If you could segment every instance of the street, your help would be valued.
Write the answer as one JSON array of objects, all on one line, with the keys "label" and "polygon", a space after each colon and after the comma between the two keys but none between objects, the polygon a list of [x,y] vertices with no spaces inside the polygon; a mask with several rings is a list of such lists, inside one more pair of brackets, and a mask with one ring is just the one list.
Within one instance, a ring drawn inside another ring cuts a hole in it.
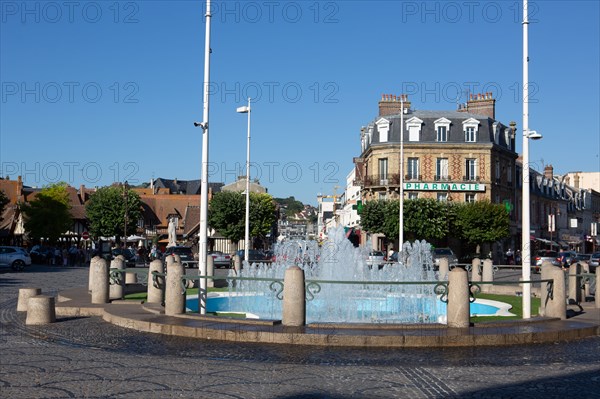
[{"label": "street", "polygon": [[[18,287],[41,287],[44,294],[56,294],[60,289],[87,285],[87,268],[69,268],[46,266],[33,266],[23,273],[0,273],[0,397],[5,398],[141,398],[181,397],[186,398],[504,398],[564,398],[571,397],[600,398],[600,337],[575,341],[525,346],[464,348],[376,350],[286,346],[206,341],[142,333],[114,326],[96,318],[62,318],[56,323],[44,326],[24,326],[24,315],[16,312]],[[519,271],[505,271],[498,278],[519,278]]]}]

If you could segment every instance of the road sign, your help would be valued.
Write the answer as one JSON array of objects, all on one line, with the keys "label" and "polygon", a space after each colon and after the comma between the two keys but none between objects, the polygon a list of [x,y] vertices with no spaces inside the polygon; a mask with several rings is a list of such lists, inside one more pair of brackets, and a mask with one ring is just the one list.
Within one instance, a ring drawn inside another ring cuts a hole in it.
[{"label": "road sign", "polygon": [[89,239],[89,233],[86,231],[82,233],[82,238],[85,240]]}]

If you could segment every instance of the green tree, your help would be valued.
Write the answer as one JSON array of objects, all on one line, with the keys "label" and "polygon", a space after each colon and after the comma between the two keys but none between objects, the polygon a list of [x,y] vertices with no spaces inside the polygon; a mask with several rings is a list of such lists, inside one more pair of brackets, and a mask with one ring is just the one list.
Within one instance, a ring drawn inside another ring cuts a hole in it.
[{"label": "green tree", "polygon": [[6,206],[9,202],[9,198],[6,195],[3,190],[0,190],[0,222],[3,220],[2,215]]},{"label": "green tree", "polygon": [[456,224],[460,237],[472,245],[479,245],[485,243],[492,243],[510,236],[510,221],[504,205],[500,204],[493,204],[488,201],[479,201],[472,203],[466,203],[457,205],[456,212]]},{"label": "green tree", "polygon": [[71,228],[73,221],[70,212],[70,204],[66,183],[59,183],[43,188],[35,197],[32,201],[22,204],[21,207],[24,217],[24,227],[30,237],[34,240],[38,240],[42,238],[47,238],[50,243],[55,243],[61,235]]},{"label": "green tree", "polygon": [[101,188],[91,195],[90,199],[86,204],[86,212],[90,227],[90,233],[95,237],[105,236],[106,237],[115,236],[119,240],[120,236],[124,235],[125,223],[125,216],[127,212],[127,230],[126,235],[130,235],[135,233],[137,229],[137,222],[141,215],[141,201],[139,196],[135,191],[118,186],[111,186]]},{"label": "green tree", "polygon": [[362,228],[370,233],[374,234],[379,233],[383,233],[384,229],[385,201],[379,200],[372,200],[364,203],[362,210],[360,214],[360,222]]},{"label": "green tree", "polygon": [[250,232],[251,236],[263,240],[267,234],[271,232],[276,219],[276,203],[271,195],[264,193],[250,193]]},{"label": "green tree", "polygon": [[231,192],[223,191],[215,194],[212,198],[209,205],[208,224],[215,229],[226,238],[235,243],[244,238],[245,221],[245,198],[243,194],[239,192]]},{"label": "green tree", "polygon": [[419,240],[423,239],[429,241],[442,239],[448,236],[452,221],[451,215],[454,213],[448,210],[454,205],[445,202],[441,202],[434,199],[416,199],[414,200],[408,200],[404,202],[404,227],[405,233],[409,240]]},{"label": "green tree", "polygon": [[[219,192],[214,195],[210,202],[209,211],[208,224],[213,228],[220,232],[224,237],[234,242],[236,242],[244,238],[245,232],[245,195],[239,192]],[[271,231],[272,227],[276,220],[275,210],[276,206],[272,197],[268,194],[263,193],[259,194],[255,193],[250,193],[250,236],[262,239]]]}]

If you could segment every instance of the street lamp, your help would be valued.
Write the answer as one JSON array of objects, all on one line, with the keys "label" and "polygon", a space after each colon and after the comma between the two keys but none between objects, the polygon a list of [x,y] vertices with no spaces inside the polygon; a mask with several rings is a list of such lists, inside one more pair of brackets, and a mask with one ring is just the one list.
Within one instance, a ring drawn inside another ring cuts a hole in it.
[{"label": "street lamp", "polygon": [[250,189],[250,124],[251,104],[251,100],[249,97],[247,106],[238,107],[236,111],[239,113],[247,113],[247,149],[246,172],[246,188],[245,193],[246,197],[245,212],[245,247],[244,258],[247,262],[249,259],[249,243],[250,239],[249,234],[249,221]]},{"label": "street lamp", "polygon": [[403,251],[403,226],[404,222],[403,217],[404,195],[404,191],[403,187],[404,181],[404,140],[403,136],[404,130],[404,99],[405,97],[403,93],[400,97],[401,107],[401,118],[400,141],[400,177],[399,181],[400,185],[399,190],[399,239],[398,258],[398,262],[402,261],[401,255]]},{"label": "street lamp", "polygon": [[129,186],[127,181],[125,181],[123,186],[124,192],[124,247],[127,248],[127,239],[128,235],[127,233],[128,211],[128,194]]}]

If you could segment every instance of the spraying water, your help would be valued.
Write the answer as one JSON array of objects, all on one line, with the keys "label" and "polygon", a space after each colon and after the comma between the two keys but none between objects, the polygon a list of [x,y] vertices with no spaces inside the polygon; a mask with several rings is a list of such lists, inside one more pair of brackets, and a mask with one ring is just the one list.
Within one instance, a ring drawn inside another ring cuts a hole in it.
[{"label": "spraying water", "polygon": [[[407,282],[436,281],[430,245],[424,241],[403,244],[402,259],[397,263],[389,263],[380,268],[376,265],[371,267],[367,264],[368,250],[354,247],[345,235],[344,229],[340,227],[330,231],[328,239],[320,247],[316,241],[302,240],[293,240],[276,245],[275,252],[276,261],[271,264],[244,264],[240,277],[283,278],[286,269],[295,264],[305,271],[309,299],[306,305],[307,323],[345,323],[436,323],[445,312],[434,291],[434,284],[373,284],[377,282]],[[282,302],[276,296],[277,285],[270,282],[256,281],[237,281],[231,293],[229,309],[253,314],[264,319],[280,319]],[[328,280],[345,283],[320,282],[312,285],[309,280]]]}]

